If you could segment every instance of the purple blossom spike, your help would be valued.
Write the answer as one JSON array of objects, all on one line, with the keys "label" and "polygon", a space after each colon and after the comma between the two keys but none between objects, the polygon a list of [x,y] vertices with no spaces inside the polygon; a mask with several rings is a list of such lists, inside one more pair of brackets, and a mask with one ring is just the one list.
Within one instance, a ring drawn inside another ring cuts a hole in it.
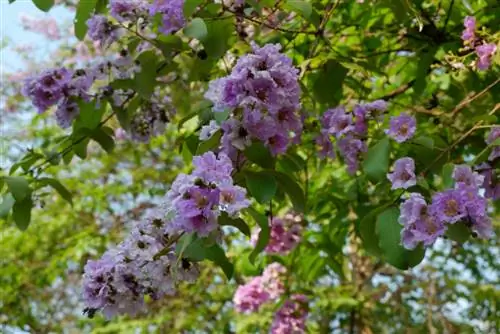
[{"label": "purple blossom spike", "polygon": [[411,138],[415,134],[416,128],[416,119],[412,116],[404,113],[398,116],[391,117],[390,121],[390,125],[389,129],[385,130],[385,133],[395,140],[399,143],[405,142]]},{"label": "purple blossom spike", "polygon": [[39,112],[42,113],[55,104],[64,97],[64,93],[72,77],[72,73],[70,70],[63,68],[46,70],[39,75],[30,77],[25,80],[22,92],[23,94],[31,99],[34,106],[37,107]]},{"label": "purple blossom spike", "polygon": [[456,165],[453,172],[452,176],[457,186],[461,184],[474,187],[479,187],[483,184],[484,180],[484,176],[482,176],[476,172],[473,172],[469,166],[465,165]]},{"label": "purple blossom spike", "polygon": [[79,107],[77,103],[71,100],[66,99],[58,105],[57,109],[55,114],[57,123],[61,128],[66,128],[70,127],[74,119],[78,116],[79,112]]},{"label": "purple blossom spike", "polygon": [[477,67],[478,69],[482,70],[486,70],[490,67],[492,58],[494,53],[495,53],[497,48],[495,44],[493,43],[488,43],[490,44],[485,44],[477,46],[476,48],[476,52],[478,56]]},{"label": "purple blossom spike", "polygon": [[[500,139],[500,126],[497,126],[493,127],[488,136],[486,140],[487,145],[492,145],[499,137]],[[499,157],[500,157],[500,145],[498,145],[492,147],[492,151],[489,156],[488,160],[493,162],[494,161]]]},{"label": "purple blossom spike", "polygon": [[319,150],[319,155],[321,159],[329,158],[334,159],[335,159],[335,152],[333,148],[333,144],[331,140],[329,135],[326,130],[321,130],[320,134],[316,137],[315,142]]},{"label": "purple blossom spike", "polygon": [[256,276],[247,283],[238,287],[233,298],[233,302],[235,306],[236,311],[240,313],[248,313],[255,312],[259,309],[261,305],[268,301],[270,298],[268,291],[264,287],[262,283],[262,276]]},{"label": "purple blossom spike", "polygon": [[[266,252],[270,254],[278,254],[285,255],[297,246],[301,239],[302,229],[300,216],[288,214],[281,218],[274,217],[270,222],[270,236],[268,244],[265,249]],[[255,230],[252,236],[252,243],[256,244],[260,230],[260,228]]]},{"label": "purple blossom spike", "polygon": [[139,17],[143,16],[147,13],[147,9],[148,3],[142,0],[110,0],[110,15],[120,22],[131,21],[137,21]]},{"label": "purple blossom spike", "polygon": [[102,15],[95,15],[86,21],[88,28],[88,35],[91,40],[100,42],[103,47],[107,47],[118,39],[120,35],[120,30],[109,21],[106,16]]},{"label": "purple blossom spike", "polygon": [[352,115],[345,112],[345,106],[341,106],[336,108],[327,110],[323,115],[321,120],[323,128],[327,129],[330,134],[334,135],[339,138],[345,135],[354,130]]},{"label": "purple blossom spike", "polygon": [[484,196],[487,198],[490,198],[494,200],[500,199],[500,176],[496,174],[493,167],[487,163],[483,163],[476,167],[476,170],[484,177],[484,181],[481,188],[484,188],[485,192]]},{"label": "purple blossom spike", "polygon": [[226,183],[231,181],[231,174],[233,170],[232,162],[229,158],[225,153],[220,153],[217,157],[213,152],[209,151],[201,156],[195,156],[193,159],[193,164],[195,168],[192,175],[199,177],[206,183],[214,183],[219,184]]},{"label": "purple blossom spike", "polygon": [[162,24],[159,29],[159,31],[166,35],[168,35],[177,31],[184,27],[185,23],[184,13],[183,15],[184,0],[156,0],[150,5],[149,12],[152,17],[158,13],[162,15]]},{"label": "purple blossom spike", "polygon": [[394,165],[394,172],[387,174],[387,178],[391,181],[392,185],[391,189],[399,189],[401,188],[406,189],[412,186],[416,185],[415,164],[413,159],[408,157],[397,159]]},{"label": "purple blossom spike", "polygon": [[344,160],[348,167],[348,171],[351,175],[355,174],[359,167],[359,159],[361,154],[367,151],[366,143],[364,141],[355,138],[351,136],[346,137],[342,138],[338,141],[338,145],[340,153],[343,156]]},{"label": "purple blossom spike", "polygon": [[464,20],[464,26],[465,28],[463,32],[461,37],[462,39],[465,43],[469,43],[470,45],[474,45],[475,37],[476,24],[476,20],[475,17],[471,16],[466,16]]}]

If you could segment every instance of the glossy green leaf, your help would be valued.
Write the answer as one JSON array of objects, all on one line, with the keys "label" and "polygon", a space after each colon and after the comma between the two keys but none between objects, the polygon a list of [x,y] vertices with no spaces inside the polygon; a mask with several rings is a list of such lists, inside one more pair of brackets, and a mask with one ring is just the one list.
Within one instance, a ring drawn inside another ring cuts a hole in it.
[{"label": "glossy green leaf", "polygon": [[380,181],[385,179],[387,173],[389,168],[390,143],[388,138],[384,138],[369,148],[365,159],[363,163],[363,170],[371,180],[376,181]]},{"label": "glossy green leaf", "polygon": [[195,38],[199,40],[204,40],[208,33],[207,27],[204,20],[200,18],[194,18],[184,29],[184,34],[189,37]]},{"label": "glossy green leaf", "polygon": [[153,51],[149,50],[140,54],[137,59],[140,65],[140,72],[135,75],[135,88],[137,92],[143,97],[148,100],[153,93],[156,85],[156,81],[157,61],[158,57]]},{"label": "glossy green leaf", "polygon": [[19,176],[7,176],[3,178],[7,185],[9,190],[17,202],[24,200],[27,196],[31,194],[31,189],[29,183],[26,178]]},{"label": "glossy green leaf", "polygon": [[186,0],[184,3],[183,12],[185,17],[191,17],[192,15],[195,11],[198,6],[203,3],[203,0]]},{"label": "glossy green leaf", "polygon": [[448,224],[446,235],[451,239],[461,244],[465,243],[469,238],[471,236],[471,232],[469,228],[463,223],[461,222],[457,222],[459,223],[452,224]]},{"label": "glossy green leaf", "polygon": [[227,213],[223,212],[218,219],[218,221],[219,225],[224,226],[231,226],[235,227],[248,237],[250,237],[251,233],[250,229],[244,220],[240,218],[236,218],[230,217]]},{"label": "glossy green leaf", "polygon": [[273,168],[275,163],[275,158],[271,154],[267,147],[264,146],[261,142],[255,141],[248,147],[244,151],[244,155],[251,161],[264,168]]},{"label": "glossy green leaf", "polygon": [[47,185],[51,187],[58,192],[60,196],[72,205],[73,205],[73,201],[71,192],[58,180],[53,178],[41,178],[37,180],[39,184],[43,185]]},{"label": "glossy green leaf", "polygon": [[200,142],[196,151],[196,155],[200,155],[204,153],[215,149],[219,147],[220,145],[220,140],[222,136],[222,131],[218,131],[212,135],[208,140],[204,141],[200,141]]},{"label": "glossy green leaf", "polygon": [[295,210],[298,212],[304,212],[306,205],[306,201],[304,192],[300,185],[291,177],[287,174],[280,172],[272,172],[272,175],[274,175],[278,183],[280,189],[281,189],[287,194],[291,201]]},{"label": "glossy green leaf", "polygon": [[234,265],[230,262],[221,246],[215,243],[207,246],[205,240],[198,238],[199,239],[194,239],[191,243],[187,245],[182,253],[185,258],[192,259],[196,261],[200,261],[206,259],[211,261],[218,265],[223,271],[228,279],[232,278],[234,271]]},{"label": "glossy green leaf", "polygon": [[248,208],[247,211],[254,219],[257,223],[260,228],[257,241],[252,252],[250,253],[249,258],[250,261],[253,265],[258,254],[259,254],[265,249],[269,241],[270,233],[268,218],[264,215],[261,214],[252,208]]},{"label": "glossy green leaf", "polygon": [[4,195],[0,204],[0,218],[4,218],[7,217],[15,202],[15,200],[11,193],[4,194]]},{"label": "glossy green leaf", "polygon": [[21,201],[16,201],[12,208],[12,216],[16,225],[21,230],[26,230],[30,223],[31,219],[31,211],[33,206],[33,202],[31,196],[25,198]]},{"label": "glossy green leaf", "polygon": [[286,7],[287,7],[295,11],[301,15],[306,19],[310,17],[313,9],[311,3],[307,1],[297,0],[287,0],[286,3]]},{"label": "glossy green leaf", "polygon": [[276,180],[273,175],[263,172],[245,172],[245,176],[247,187],[250,193],[258,202],[262,203],[266,203],[270,201],[274,196],[276,194],[277,186]]},{"label": "glossy green leaf", "polygon": [[442,171],[442,177],[443,185],[444,189],[447,189],[453,187],[454,182],[453,177],[454,164],[452,163],[448,163],[443,166]]},{"label": "glossy green leaf", "polygon": [[74,27],[75,35],[79,40],[83,40],[87,32],[88,27],[87,26],[87,21],[91,16],[97,4],[97,0],[85,0],[83,1],[79,1],[77,5],[75,18],[74,23]]},{"label": "glossy green leaf", "polygon": [[36,7],[41,10],[45,12],[49,11],[53,6],[54,4],[54,0],[32,0]]},{"label": "glossy green leaf", "polygon": [[111,153],[114,150],[115,144],[113,137],[107,133],[101,128],[100,128],[93,131],[91,136],[107,153]]},{"label": "glossy green leaf", "polygon": [[386,209],[377,216],[376,227],[376,231],[379,241],[379,246],[386,261],[395,267],[403,270],[415,266],[421,262],[425,254],[424,248],[419,247],[411,251],[404,248],[401,243],[401,233],[402,227],[399,223],[398,220],[400,213],[398,208],[393,207]]},{"label": "glossy green leaf", "polygon": [[317,73],[311,76],[314,81],[313,86],[313,92],[315,97],[318,102],[335,106],[341,99],[343,92],[343,83],[348,71],[348,69],[338,62],[334,60],[328,60]]}]

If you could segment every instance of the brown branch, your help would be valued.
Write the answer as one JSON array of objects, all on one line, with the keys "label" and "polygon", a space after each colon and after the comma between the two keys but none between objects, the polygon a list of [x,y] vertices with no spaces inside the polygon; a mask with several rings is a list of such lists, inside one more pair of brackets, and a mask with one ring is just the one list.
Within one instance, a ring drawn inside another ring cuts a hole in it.
[{"label": "brown branch", "polygon": [[484,94],[500,82],[500,78],[499,78],[493,82],[480,92],[471,96],[471,97],[466,98],[459,103],[453,110],[449,115],[453,118],[458,111],[459,111],[476,99]]}]

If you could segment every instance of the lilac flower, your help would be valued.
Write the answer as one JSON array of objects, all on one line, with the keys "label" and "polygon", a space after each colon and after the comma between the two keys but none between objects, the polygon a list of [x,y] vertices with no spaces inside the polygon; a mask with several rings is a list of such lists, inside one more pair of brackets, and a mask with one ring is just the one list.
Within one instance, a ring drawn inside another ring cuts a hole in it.
[{"label": "lilac flower", "polygon": [[369,103],[367,103],[363,106],[369,111],[374,111],[385,112],[387,109],[388,105],[386,101],[379,99],[381,100],[376,100]]},{"label": "lilac flower", "polygon": [[390,121],[390,125],[389,129],[385,130],[386,135],[387,134],[395,140],[400,143],[404,142],[411,138],[415,134],[416,128],[416,121],[414,117],[404,113],[398,116],[391,117]]},{"label": "lilac flower", "polygon": [[148,3],[142,0],[110,0],[110,15],[120,22],[131,21],[137,21],[140,16],[146,15]]},{"label": "lilac flower", "polygon": [[239,120],[232,118],[223,123],[221,127],[223,134],[221,142],[222,146],[222,150],[234,161],[234,157],[237,153],[238,150],[243,150],[247,147],[251,145],[251,138],[249,134],[247,129],[243,126]]},{"label": "lilac flower", "polygon": [[193,159],[193,164],[195,168],[192,174],[201,178],[204,182],[209,183],[214,183],[219,184],[226,183],[231,181],[231,175],[233,168],[232,163],[228,156],[224,153],[220,153],[217,157],[213,152],[209,151],[201,156],[195,156]]},{"label": "lilac flower", "polygon": [[246,197],[246,189],[238,186],[230,185],[226,185],[224,184],[220,186],[220,210],[227,212],[231,216],[233,216],[240,212],[242,209],[246,208],[250,205],[250,201]]},{"label": "lilac flower", "polygon": [[368,122],[367,118],[368,114],[368,108],[364,105],[356,105],[353,110],[353,113],[355,117],[354,132],[361,136],[365,136],[367,134],[368,128]]},{"label": "lilac flower", "polygon": [[107,47],[118,39],[120,35],[120,30],[116,27],[103,15],[95,15],[86,21],[88,28],[88,37],[94,41],[99,41],[103,47]]},{"label": "lilac flower", "polygon": [[450,189],[435,194],[432,198],[432,202],[429,208],[430,213],[435,216],[437,220],[442,223],[455,223],[459,221],[467,216],[466,206],[465,206],[467,199],[461,191],[457,189]]},{"label": "lilac flower", "polygon": [[322,121],[323,128],[327,129],[330,134],[334,135],[339,138],[345,135],[354,130],[352,115],[345,112],[345,106],[341,106],[336,108],[327,110],[322,116],[321,123]]},{"label": "lilac flower", "polygon": [[456,165],[453,172],[452,176],[457,186],[461,184],[474,187],[479,187],[483,184],[484,180],[484,176],[482,176],[476,172],[473,172],[469,166],[465,165]]},{"label": "lilac flower", "polygon": [[476,21],[475,17],[471,16],[466,16],[464,20],[464,26],[465,28],[463,32],[461,37],[464,42],[467,43],[471,44],[472,46],[474,45],[475,37]]},{"label": "lilac flower", "polygon": [[220,128],[220,127],[215,120],[211,120],[208,125],[204,125],[201,129],[200,131],[199,138],[201,141],[206,141],[212,137]]},{"label": "lilac flower", "polygon": [[275,315],[270,331],[271,334],[287,334],[292,333],[297,334],[306,333],[306,322],[308,311],[308,305],[307,296],[301,295],[292,295],[289,300],[287,300]]},{"label": "lilac flower", "polygon": [[[495,126],[490,132],[486,140],[487,145],[492,145],[499,137],[500,139],[500,126]],[[493,162],[494,161],[499,157],[500,157],[500,145],[496,145],[498,146],[493,146],[492,151],[489,156],[488,160]]]},{"label": "lilac flower", "polygon": [[173,33],[181,29],[185,24],[185,20],[183,12],[184,0],[155,0],[150,6],[149,13],[152,17],[158,13],[162,15],[162,24],[159,29],[159,31],[166,35]]},{"label": "lilac flower", "polygon": [[416,185],[415,164],[413,159],[408,157],[397,159],[394,165],[394,173],[387,173],[387,178],[391,181],[392,185],[391,189],[399,189],[401,188],[406,189],[412,186]]},{"label": "lilac flower", "polygon": [[338,145],[340,153],[343,156],[344,160],[348,167],[349,174],[354,175],[357,170],[358,170],[359,166],[359,160],[361,153],[367,152],[366,142],[362,141],[351,136],[346,137],[342,138],[338,141]]},{"label": "lilac flower", "polygon": [[477,65],[478,69],[482,70],[486,70],[490,67],[492,58],[494,53],[496,52],[496,45],[493,43],[488,43],[490,44],[485,44],[477,46],[475,50],[479,58],[477,62]]},{"label": "lilac flower", "polygon": [[262,283],[262,276],[256,276],[247,283],[238,287],[235,293],[233,298],[233,302],[235,306],[236,311],[240,313],[248,313],[255,312],[259,309],[261,305],[267,302],[270,298],[269,294],[264,287]]},{"label": "lilac flower", "polygon": [[487,198],[490,198],[494,200],[500,199],[500,178],[495,172],[493,167],[487,163],[483,163],[476,167],[476,170],[484,177],[484,181],[481,188],[484,188],[485,192],[484,196]]},{"label": "lilac flower", "polygon": [[168,99],[161,102],[157,100],[153,99],[144,104],[133,116],[131,122],[129,131],[132,139],[139,142],[148,142],[151,137],[157,136],[164,132],[167,123],[171,114],[175,112],[172,105],[170,104]]},{"label": "lilac flower", "polygon": [[285,291],[284,286],[284,277],[287,271],[285,267],[279,263],[275,262],[266,267],[263,272],[262,277],[262,283],[265,288],[269,293],[270,299],[274,300],[280,297]]},{"label": "lilac flower", "polygon": [[399,222],[404,226],[401,232],[402,242],[403,246],[408,249],[414,249],[419,243],[423,243],[424,246],[429,246],[433,244],[438,237],[443,235],[446,230],[446,226],[441,222],[438,221],[429,211],[424,198],[419,193],[411,193],[409,198],[401,204]]},{"label": "lilac flower", "polygon": [[[292,214],[288,214],[283,218],[278,218],[276,217],[270,220],[270,236],[268,244],[265,249],[266,252],[270,254],[278,254],[285,255],[294,248],[295,248],[300,241],[302,232],[301,219],[300,217]],[[256,244],[260,230],[261,229],[256,229],[252,235],[252,243]]]},{"label": "lilac flower", "polygon": [[329,158],[334,159],[335,157],[335,151],[334,151],[332,142],[329,135],[326,130],[321,130],[320,134],[316,137],[315,141],[316,145],[319,149],[319,155],[321,159]]},{"label": "lilac flower", "polygon": [[58,105],[55,115],[57,123],[61,128],[66,128],[70,127],[73,121],[79,114],[79,107],[77,103],[72,100],[66,99]]},{"label": "lilac flower", "polygon": [[72,77],[72,73],[70,70],[63,68],[46,70],[37,76],[30,77],[25,80],[22,92],[23,94],[31,99],[34,106],[37,107],[39,112],[42,113],[55,104],[64,97],[64,92]]}]

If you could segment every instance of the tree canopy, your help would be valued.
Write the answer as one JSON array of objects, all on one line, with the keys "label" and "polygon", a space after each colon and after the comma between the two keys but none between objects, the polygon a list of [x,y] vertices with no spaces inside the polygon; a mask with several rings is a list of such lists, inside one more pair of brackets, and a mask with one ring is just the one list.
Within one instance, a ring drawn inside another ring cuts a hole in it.
[{"label": "tree canopy", "polygon": [[[492,333],[499,328],[498,237],[500,203],[499,48],[500,4],[493,0],[405,0],[309,1],[97,0],[75,1],[32,0],[43,16],[22,18],[21,24],[56,46],[46,61],[37,59],[31,48],[9,40],[3,48],[11,48],[26,62],[22,71],[7,71],[2,89],[2,154],[0,176],[0,226],[1,230],[0,323],[6,333],[364,333]],[[49,16],[57,6],[73,12],[70,26]]]}]

